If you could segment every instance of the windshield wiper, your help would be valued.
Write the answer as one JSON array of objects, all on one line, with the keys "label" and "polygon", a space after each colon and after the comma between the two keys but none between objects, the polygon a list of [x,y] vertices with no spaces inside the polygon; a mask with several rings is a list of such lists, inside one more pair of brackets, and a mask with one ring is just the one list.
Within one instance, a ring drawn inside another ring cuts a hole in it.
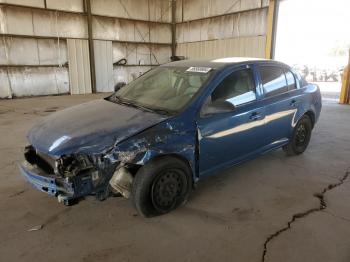
[{"label": "windshield wiper", "polygon": [[140,106],[125,100],[120,98],[121,97],[115,96],[116,100],[116,102],[120,103],[121,104],[122,104],[136,108],[142,109],[146,110],[144,109],[147,109]]},{"label": "windshield wiper", "polygon": [[114,102],[128,106],[143,110],[149,112],[156,113],[164,115],[171,115],[174,113],[170,111],[165,109],[157,108],[151,108],[142,106],[138,104],[133,103],[125,100],[117,96],[114,96],[115,100]]},{"label": "windshield wiper", "polygon": [[147,108],[153,112],[164,115],[171,115],[174,113],[170,111],[165,109],[157,108]]}]

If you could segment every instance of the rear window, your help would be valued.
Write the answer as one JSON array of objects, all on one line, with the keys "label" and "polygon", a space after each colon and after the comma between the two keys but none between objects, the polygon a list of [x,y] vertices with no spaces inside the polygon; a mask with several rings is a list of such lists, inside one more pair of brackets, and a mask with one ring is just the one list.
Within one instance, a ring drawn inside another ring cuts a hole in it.
[{"label": "rear window", "polygon": [[283,93],[289,90],[288,89],[288,88],[285,75],[282,69],[282,68],[275,66],[260,66],[260,73],[263,86],[264,90],[265,96],[268,97]]}]

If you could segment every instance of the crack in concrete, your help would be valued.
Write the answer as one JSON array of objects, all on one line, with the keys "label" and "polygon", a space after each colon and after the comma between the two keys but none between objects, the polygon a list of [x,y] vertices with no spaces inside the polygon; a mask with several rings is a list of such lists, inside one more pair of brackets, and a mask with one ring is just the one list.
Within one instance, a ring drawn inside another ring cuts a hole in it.
[{"label": "crack in concrete", "polygon": [[313,195],[314,197],[318,198],[320,202],[319,207],[313,208],[310,209],[304,212],[298,213],[293,215],[291,220],[289,221],[288,222],[286,226],[280,229],[274,233],[268,236],[265,241],[263,247],[263,252],[261,261],[264,262],[266,261],[266,255],[268,250],[268,246],[270,242],[271,241],[282,233],[290,229],[291,229],[291,225],[298,219],[303,218],[307,216],[312,213],[321,211],[327,208],[327,204],[325,200],[325,194],[329,191],[343,184],[345,181],[350,175],[350,170],[347,170],[347,171],[344,176],[342,176],[339,180],[339,182],[330,184],[326,187],[320,192]]}]

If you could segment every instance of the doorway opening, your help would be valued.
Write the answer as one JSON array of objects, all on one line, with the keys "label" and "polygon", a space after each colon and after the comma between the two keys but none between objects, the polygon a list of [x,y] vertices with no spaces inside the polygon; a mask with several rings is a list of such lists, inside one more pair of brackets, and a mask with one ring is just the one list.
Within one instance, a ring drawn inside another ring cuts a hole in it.
[{"label": "doorway opening", "polygon": [[280,0],[279,6],[275,48],[275,59],[287,63],[301,73],[309,82],[313,82],[319,85],[324,100],[338,101],[341,88],[341,80],[343,71],[348,62],[350,43],[350,28],[348,25],[348,19],[350,7],[350,1],[346,0],[335,0],[331,1],[325,0]]}]

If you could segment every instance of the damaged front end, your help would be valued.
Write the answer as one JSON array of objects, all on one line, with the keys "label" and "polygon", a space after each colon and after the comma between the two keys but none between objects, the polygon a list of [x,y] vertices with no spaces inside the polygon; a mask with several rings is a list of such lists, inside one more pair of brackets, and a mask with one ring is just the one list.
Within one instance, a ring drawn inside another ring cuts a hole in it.
[{"label": "damaged front end", "polygon": [[102,156],[91,156],[79,154],[70,156],[64,156],[57,158],[38,152],[33,146],[26,146],[24,155],[26,160],[20,166],[21,174],[37,189],[57,197],[59,202],[69,205],[74,200],[89,195],[95,195],[99,200],[103,200],[110,194],[108,184],[118,163],[118,162],[111,163],[110,161]]},{"label": "damaged front end", "polygon": [[[50,124],[48,133],[48,127],[35,128],[30,132],[28,141],[31,145],[25,148],[25,160],[20,166],[21,174],[37,189],[57,197],[58,201],[68,205],[78,199],[88,195],[95,195],[97,199],[102,200],[111,195],[120,194],[126,198],[130,197],[132,190],[133,179],[139,169],[151,160],[168,155],[176,156],[187,162],[191,168],[193,173],[198,174],[196,164],[196,136],[195,125],[188,119],[173,119],[166,121],[160,121],[164,118],[159,118],[156,123],[150,126],[141,126],[130,128],[124,132],[111,132],[99,131],[99,136],[94,134],[83,137],[76,138],[70,134],[56,134],[59,127],[55,129]],[[195,174],[194,180],[199,179]]]}]

